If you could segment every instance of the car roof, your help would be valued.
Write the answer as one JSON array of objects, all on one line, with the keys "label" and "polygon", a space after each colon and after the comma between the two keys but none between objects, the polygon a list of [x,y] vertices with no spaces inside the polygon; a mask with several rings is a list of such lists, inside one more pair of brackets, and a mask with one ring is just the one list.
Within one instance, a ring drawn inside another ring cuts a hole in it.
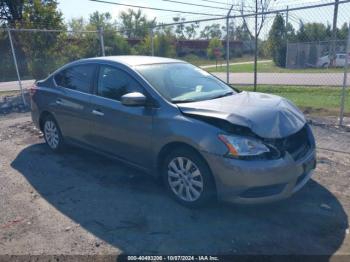
[{"label": "car roof", "polygon": [[100,61],[109,61],[116,62],[124,64],[131,66],[144,65],[154,64],[167,63],[184,63],[184,61],[169,58],[150,56],[142,56],[133,55],[129,55],[125,56],[108,56],[83,59],[79,61],[89,61],[93,60]]}]

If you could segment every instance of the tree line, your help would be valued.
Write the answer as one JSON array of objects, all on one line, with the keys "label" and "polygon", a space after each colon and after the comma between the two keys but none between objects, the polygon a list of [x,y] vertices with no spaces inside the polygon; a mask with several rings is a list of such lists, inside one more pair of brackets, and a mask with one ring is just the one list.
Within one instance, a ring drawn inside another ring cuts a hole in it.
[{"label": "tree line", "polygon": [[[9,37],[5,27],[15,28],[56,29],[62,31],[56,32],[41,32],[11,31],[21,76],[25,78],[41,78],[67,62],[86,57],[101,56],[101,50],[99,34],[95,32],[103,28],[105,55],[120,55],[133,54],[150,55],[152,41],[150,28],[154,28],[153,37],[154,55],[159,56],[172,57],[190,54],[200,55],[210,59],[215,58],[214,49],[222,49],[221,55],[225,57],[225,51],[222,46],[222,39],[226,38],[226,27],[218,23],[207,24],[201,27],[198,23],[180,24],[173,26],[165,26],[153,19],[149,19],[141,10],[135,10],[131,9],[121,12],[116,20],[108,13],[93,12],[87,19],[81,18],[74,18],[65,22],[56,0],[0,0],[0,27],[4,30],[0,30],[0,81],[15,79],[15,70],[9,43]],[[258,39],[259,53],[264,56],[272,57],[277,66],[284,66],[287,41],[318,41],[331,39],[331,26],[320,23],[301,23],[297,31],[290,23],[286,24],[282,15],[277,14],[266,40]],[[211,41],[205,53],[199,53],[194,50],[177,50],[176,40],[206,39]],[[235,25],[233,21],[229,22],[230,40],[245,41],[252,41],[253,37],[245,20],[241,25]],[[346,23],[337,31],[338,39],[346,39],[348,29]],[[231,56],[241,56],[244,51],[237,48],[230,48]],[[131,46],[126,39],[142,39],[138,44]],[[185,17],[177,16],[172,19],[176,22],[186,22]]]}]

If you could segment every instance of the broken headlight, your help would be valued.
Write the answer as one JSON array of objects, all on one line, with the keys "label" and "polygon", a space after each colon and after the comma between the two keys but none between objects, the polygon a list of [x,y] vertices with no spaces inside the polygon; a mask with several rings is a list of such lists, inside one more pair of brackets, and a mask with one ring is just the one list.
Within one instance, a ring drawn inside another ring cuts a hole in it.
[{"label": "broken headlight", "polygon": [[263,155],[265,153],[271,152],[270,151],[270,149],[260,141],[256,139],[238,136],[230,135],[221,135],[223,134],[219,135],[219,139],[225,144],[228,150],[228,156],[239,158],[242,157],[247,157]]}]

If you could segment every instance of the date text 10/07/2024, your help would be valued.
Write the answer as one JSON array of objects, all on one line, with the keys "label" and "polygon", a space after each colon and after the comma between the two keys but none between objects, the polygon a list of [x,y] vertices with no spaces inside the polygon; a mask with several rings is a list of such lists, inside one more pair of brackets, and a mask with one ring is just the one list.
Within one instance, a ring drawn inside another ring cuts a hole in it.
[{"label": "date text 10/07/2024", "polygon": [[208,256],[205,255],[201,256],[127,256],[127,260],[130,261],[219,261],[219,258],[215,256]]}]

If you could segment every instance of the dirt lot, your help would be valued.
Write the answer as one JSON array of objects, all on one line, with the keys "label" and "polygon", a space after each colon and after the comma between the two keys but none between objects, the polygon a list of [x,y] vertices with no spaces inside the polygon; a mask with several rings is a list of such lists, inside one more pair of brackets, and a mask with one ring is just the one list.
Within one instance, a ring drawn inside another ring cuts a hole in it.
[{"label": "dirt lot", "polygon": [[119,163],[79,149],[71,148],[61,155],[51,153],[38,132],[32,125],[29,112],[19,113],[2,114],[0,120],[0,254],[169,254],[350,254],[349,214],[350,206],[350,134],[348,130],[329,126],[326,118],[314,120],[313,128],[317,138],[318,150],[318,166],[312,180],[291,199],[268,205],[242,206],[221,203],[198,210],[190,210],[178,205],[169,198],[158,183],[141,173]]}]

